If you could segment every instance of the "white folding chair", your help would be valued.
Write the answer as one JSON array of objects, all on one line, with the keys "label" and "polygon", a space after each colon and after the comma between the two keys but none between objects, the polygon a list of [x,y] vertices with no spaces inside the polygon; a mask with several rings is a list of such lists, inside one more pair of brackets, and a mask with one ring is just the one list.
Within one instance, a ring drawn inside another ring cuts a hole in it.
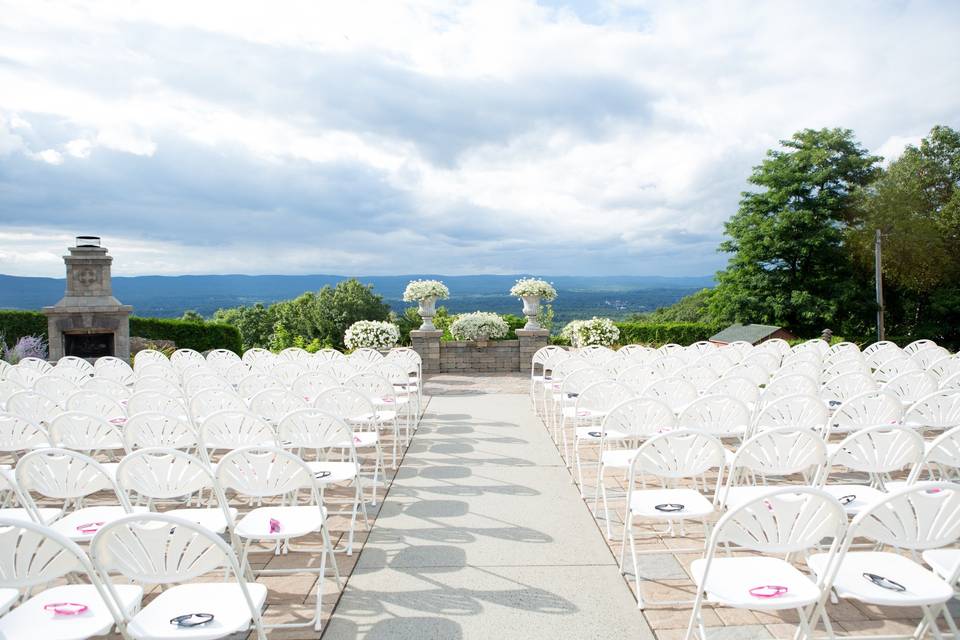
[{"label": "white folding chair", "polygon": [[249,399],[250,412],[273,424],[277,424],[282,417],[290,412],[307,406],[306,402],[300,397],[285,388],[275,388],[262,390]]},{"label": "white folding chair", "polygon": [[199,365],[205,365],[206,361],[202,354],[192,349],[186,348],[182,348],[176,350],[169,358],[170,363],[176,370],[181,371],[192,366]]},{"label": "white folding chair", "polygon": [[[12,639],[33,638],[45,640],[78,640],[108,634],[115,625],[123,626],[123,615],[129,615],[138,609],[143,593],[141,586],[126,584],[105,586],[86,554],[77,544],[54,530],[39,524],[0,516],[0,568],[0,593],[18,597],[21,590],[26,593],[24,601],[0,617],[0,637]],[[70,578],[66,584],[51,586],[34,593],[34,589]],[[88,584],[81,583],[74,578],[82,574],[89,580]]]},{"label": "white folding chair", "polygon": [[42,376],[35,381],[32,388],[35,392],[54,400],[60,407],[65,407],[67,398],[80,389],[75,383],[68,379],[50,374]]},{"label": "white folding chair", "polygon": [[128,416],[127,425],[136,414],[147,412],[165,414],[189,422],[190,415],[182,398],[168,395],[160,391],[152,391],[148,390],[137,392],[131,396],[126,405]]},{"label": "white folding chair", "polygon": [[[255,574],[266,575],[317,574],[314,617],[309,622],[271,625],[271,628],[312,626],[320,632],[322,601],[327,558],[329,557],[339,588],[340,578],[326,523],[327,512],[322,503],[319,488],[313,473],[303,460],[289,452],[276,447],[247,447],[228,452],[217,466],[217,478],[224,491],[232,491],[239,496],[262,501],[266,499],[283,500],[283,504],[256,507],[242,515],[236,523],[235,533],[244,544],[240,563],[247,567],[251,542],[276,543],[276,553],[290,551],[290,540],[309,536],[320,531],[323,547],[318,568],[308,560],[308,564],[299,568],[255,570]],[[298,499],[304,489],[308,495],[306,503],[300,503]]]},{"label": "white folding chair", "polygon": [[237,392],[239,396],[245,399],[249,399],[261,391],[268,389],[286,389],[286,385],[277,378],[267,373],[260,371],[254,371],[241,380],[237,386]]},{"label": "white folding chair", "polygon": [[210,458],[215,451],[226,451],[248,446],[274,446],[276,442],[276,433],[274,427],[257,415],[247,410],[227,409],[209,414],[199,426],[199,440]]},{"label": "white folding chair", "polygon": [[[396,467],[396,461],[400,431],[399,415],[401,411],[405,411],[410,398],[398,395],[390,381],[379,375],[366,371],[354,375],[345,381],[345,387],[353,389],[363,394],[375,408],[371,414],[365,414],[367,420],[371,421],[379,428],[386,428],[392,431],[392,466]],[[404,443],[409,442],[411,425],[408,419],[405,425]]]},{"label": "white folding chair", "polygon": [[353,434],[352,441],[344,446],[352,446],[355,450],[374,449],[373,473],[371,482],[372,492],[372,504],[376,505],[376,489],[381,472],[385,474],[383,454],[380,441],[378,424],[370,418],[377,412],[367,396],[355,389],[339,387],[322,392],[314,401],[313,407],[338,418],[351,427]]},{"label": "white folding chair", "polygon": [[223,373],[232,366],[237,363],[242,362],[240,357],[234,352],[227,349],[214,349],[207,353],[206,360],[207,364],[214,368],[218,372]]},{"label": "white folding chair", "polygon": [[829,419],[829,411],[820,399],[816,396],[804,394],[795,394],[780,397],[764,407],[753,420],[752,431],[756,432],[779,427],[790,427],[816,430],[820,439]]},{"label": "white folding chair", "polygon": [[276,378],[288,389],[292,386],[293,382],[302,375],[308,372],[307,368],[302,362],[294,361],[280,361],[273,366],[270,371],[271,375]]},{"label": "white folding chair", "polygon": [[135,378],[133,370],[129,364],[123,360],[112,356],[106,356],[97,359],[94,364],[94,371],[95,377],[107,379],[122,385],[128,386],[133,383]]},{"label": "white folding chair", "polygon": [[608,493],[605,483],[605,476],[608,469],[623,471],[626,475],[640,442],[660,433],[673,430],[676,424],[676,417],[671,407],[659,400],[647,397],[636,397],[627,400],[611,408],[601,423],[599,430],[599,452],[597,466],[597,484],[594,496],[594,513],[597,512],[599,498],[603,500],[604,517],[607,538],[612,539]]},{"label": "white folding chair", "polygon": [[883,384],[881,388],[899,398],[905,407],[909,407],[921,398],[929,395],[937,391],[938,385],[936,379],[925,371],[918,370],[903,373]]},{"label": "white folding chair", "polygon": [[126,410],[119,402],[110,397],[94,391],[82,389],[68,397],[65,408],[69,411],[78,411],[95,415],[117,425],[124,425],[127,415]]},{"label": "white folding chair", "polygon": [[877,390],[878,386],[869,372],[854,371],[839,374],[825,381],[819,392],[819,397],[831,411],[838,407],[850,398],[863,393]]},{"label": "white folding chair", "polygon": [[312,402],[319,394],[328,389],[339,387],[340,385],[339,381],[331,375],[316,371],[308,371],[297,378],[291,386],[292,392],[298,396],[303,398],[305,402]]},{"label": "white folding chair", "polygon": [[205,389],[189,400],[189,412],[194,424],[200,426],[212,414],[220,411],[229,410],[247,412],[248,408],[247,404],[235,393],[221,389]]},{"label": "white folding chair", "polygon": [[[123,435],[119,426],[98,415],[79,411],[67,411],[53,418],[48,427],[49,437],[54,446],[82,452],[93,457],[106,452],[111,459],[115,459],[119,451],[121,456],[124,449]],[[115,469],[115,464],[104,463],[102,467],[112,474]]]},{"label": "white folding chair", "polygon": [[183,416],[155,411],[144,411],[131,416],[122,431],[124,446],[127,451],[131,452],[139,449],[161,447],[179,449],[197,453],[201,456],[205,455],[205,451],[200,445],[198,433]]},{"label": "white folding chair", "polygon": [[550,369],[548,366],[569,356],[564,348],[556,345],[548,345],[537,350],[531,358],[530,377],[530,390],[531,400],[534,404],[536,411],[539,415],[540,411],[536,399],[538,388],[542,386],[549,375]]},{"label": "white folding chair", "polygon": [[[816,488],[795,486],[776,489],[730,510],[719,520],[710,537],[705,558],[694,560],[691,567],[697,592],[685,640],[691,640],[696,630],[701,640],[707,640],[707,630],[701,612],[705,602],[722,606],[767,612],[793,610],[799,617],[798,638],[812,638],[811,621],[822,613],[821,604],[829,589],[828,581],[821,576],[815,580],[803,573],[790,562],[794,554],[806,554],[831,539],[827,558],[835,557],[846,526],[846,518],[841,507],[833,497]],[[822,618],[832,634],[830,623],[824,611]]]},{"label": "white folding chair", "polygon": [[923,434],[926,430],[937,431],[945,431],[960,425],[960,390],[939,390],[917,399],[904,413],[903,423],[907,426],[917,429]]},{"label": "white folding chair", "polygon": [[[117,487],[113,476],[97,461],[79,452],[58,448],[48,448],[27,453],[20,461],[15,470],[15,478],[25,505],[34,510],[38,508],[33,497],[35,493],[51,501],[59,501],[62,505],[61,516],[49,526],[72,541],[89,541],[104,524],[133,512],[147,510],[142,507],[132,507]],[[100,491],[113,492],[116,499],[114,504],[98,504],[94,506],[83,506],[84,499]]]},{"label": "white folding chair", "polygon": [[760,396],[760,392],[758,387],[754,381],[744,376],[725,375],[712,383],[704,390],[703,395],[724,395],[736,398],[745,404],[751,409],[758,403]]},{"label": "white folding chair", "polygon": [[5,404],[6,411],[38,424],[45,424],[61,411],[54,400],[36,392],[23,390],[13,393],[7,400]]},{"label": "white folding chair", "polygon": [[602,434],[598,430],[603,420],[614,407],[635,396],[634,392],[624,384],[610,380],[602,380],[586,386],[576,398],[573,407],[564,408],[561,424],[561,429],[565,458],[569,466],[569,452],[566,426],[568,422],[573,428],[573,445],[578,484],[582,498],[585,494],[581,461],[581,448],[585,443],[599,444]]},{"label": "white folding chair", "polygon": [[[362,477],[356,450],[353,444],[353,432],[347,424],[332,414],[313,408],[297,409],[283,417],[278,426],[278,437],[283,447],[292,450],[303,459],[304,450],[311,449],[315,452],[315,460],[306,461],[313,474],[324,498],[325,487],[334,483],[345,482],[355,488],[350,510],[350,525],[346,550],[348,555],[352,555],[357,509],[361,510],[365,525],[369,528],[366,507],[362,494]],[[337,453],[338,460],[333,459],[332,453]]]},{"label": "white folding chair", "polygon": [[[140,639],[177,638],[222,638],[253,629],[259,640],[267,639],[260,613],[266,602],[268,591],[266,585],[245,581],[234,551],[219,536],[189,520],[172,515],[151,513],[128,516],[105,525],[91,544],[91,557],[97,570],[101,575],[118,574],[132,581],[148,585],[163,585],[163,590],[139,611],[124,610],[121,622],[128,637]],[[106,589],[117,599],[119,587],[108,583]]]},{"label": "white folding chair", "polygon": [[81,385],[84,390],[95,392],[113,399],[122,405],[129,399],[133,390],[129,387],[109,379],[98,377],[92,377],[86,379]]},{"label": "white folding chair", "polygon": [[749,432],[751,421],[751,412],[743,402],[729,396],[711,395],[701,397],[690,404],[680,413],[678,420],[678,426],[685,429],[692,429],[707,432],[719,438],[734,438],[740,440]]},{"label": "white folding chair", "polygon": [[777,399],[789,395],[803,394],[817,396],[820,390],[817,379],[797,372],[779,377],[773,378],[762,391],[760,399],[760,407],[771,403]]},{"label": "white folding chair", "polygon": [[[813,554],[807,561],[809,567],[840,599],[851,599],[869,605],[888,607],[916,607],[922,611],[922,619],[914,634],[902,637],[921,638],[929,629],[937,639],[943,637],[937,627],[937,619],[943,614],[953,638],[960,637],[956,624],[946,605],[955,596],[951,584],[910,557],[918,553],[955,544],[960,534],[960,485],[949,483],[910,486],[883,497],[865,509],[852,520],[841,547],[833,557],[828,554]],[[892,550],[849,551],[857,538],[864,538]],[[823,611],[828,594],[826,590],[821,596],[817,611]],[[834,637],[832,630],[828,629],[830,637]]]},{"label": "white folding chair", "polygon": [[[627,476],[626,510],[619,561],[621,575],[625,574],[624,565],[625,549],[629,543],[633,565],[633,576],[637,583],[638,607],[642,609],[648,604],[678,604],[662,602],[648,603],[643,596],[638,561],[638,553],[633,525],[636,520],[669,525],[668,532],[685,534],[683,523],[688,520],[697,520],[708,531],[707,518],[714,513],[714,504],[697,489],[679,485],[680,480],[702,478],[710,469],[719,469],[717,489],[721,480],[724,463],[723,445],[714,437],[702,432],[690,430],[676,430],[654,436],[642,443],[631,462]],[[653,488],[646,486],[650,478],[659,480],[661,486]],[[665,553],[661,548],[652,553]]]},{"label": "white folding chair", "polygon": [[677,414],[681,413],[685,408],[700,397],[697,387],[691,382],[682,378],[674,376],[660,379],[653,382],[643,389],[639,395],[658,399],[668,405]]},{"label": "white folding chair", "polygon": [[838,407],[828,422],[829,427],[824,434],[825,440],[833,433],[843,434],[867,427],[882,425],[898,425],[902,420],[904,408],[899,399],[891,393],[881,390],[863,392],[848,398]]},{"label": "white folding chair", "polygon": [[360,348],[348,354],[347,358],[354,367],[359,371],[365,370],[382,362],[385,357],[379,351],[369,348]]},{"label": "white folding chair", "polygon": [[242,355],[241,361],[252,367],[255,365],[272,361],[276,359],[276,356],[268,350],[259,347],[255,347],[245,351]]},{"label": "white folding chair", "polygon": [[173,381],[169,379],[157,376],[147,376],[136,379],[133,385],[133,389],[134,393],[145,391],[159,391],[168,395],[180,398],[185,397],[184,392],[178,381]]}]

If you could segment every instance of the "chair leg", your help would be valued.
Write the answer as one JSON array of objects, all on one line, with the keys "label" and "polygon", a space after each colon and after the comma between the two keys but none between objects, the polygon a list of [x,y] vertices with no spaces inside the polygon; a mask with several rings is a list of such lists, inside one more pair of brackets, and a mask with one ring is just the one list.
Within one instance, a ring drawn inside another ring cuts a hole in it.
[{"label": "chair leg", "polygon": [[601,470],[601,475],[598,480],[599,489],[602,496],[604,515],[606,530],[606,534],[608,541],[613,539],[610,521],[610,512],[607,494],[605,486],[603,482],[602,472]]}]

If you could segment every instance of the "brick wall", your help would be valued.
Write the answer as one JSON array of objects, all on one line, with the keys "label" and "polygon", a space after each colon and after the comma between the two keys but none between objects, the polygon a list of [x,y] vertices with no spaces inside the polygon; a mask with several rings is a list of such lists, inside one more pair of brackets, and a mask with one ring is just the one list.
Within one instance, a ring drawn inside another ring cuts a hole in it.
[{"label": "brick wall", "polygon": [[513,340],[489,341],[483,347],[472,341],[440,341],[441,331],[411,331],[412,347],[419,353],[423,362],[423,371],[429,373],[448,372],[471,373],[522,372],[529,370],[531,360],[534,353],[548,343],[549,333],[543,330],[520,330],[516,332],[519,339]]}]

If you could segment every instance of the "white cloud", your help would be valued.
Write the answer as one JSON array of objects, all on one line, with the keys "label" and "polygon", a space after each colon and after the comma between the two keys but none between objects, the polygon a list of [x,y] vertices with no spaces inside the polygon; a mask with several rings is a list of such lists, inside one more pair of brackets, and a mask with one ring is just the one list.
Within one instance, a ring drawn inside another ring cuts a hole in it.
[{"label": "white cloud", "polygon": [[[723,265],[714,248],[751,171],[767,149],[802,127],[851,127],[866,147],[891,159],[935,124],[959,125],[960,72],[954,64],[959,7],[949,4],[695,2],[662,3],[603,0],[571,4],[505,0],[318,3],[302,0],[276,5],[109,0],[71,3],[54,11],[42,3],[0,1],[0,86],[0,162],[26,161],[63,175],[83,197],[61,202],[16,185],[17,202],[0,206],[0,222],[12,228],[31,210],[31,224],[63,231],[73,218],[116,235],[117,267],[132,272],[314,271],[504,271],[701,274]],[[25,262],[0,262],[0,270],[40,268]],[[42,173],[32,189],[41,191],[51,178]]]}]

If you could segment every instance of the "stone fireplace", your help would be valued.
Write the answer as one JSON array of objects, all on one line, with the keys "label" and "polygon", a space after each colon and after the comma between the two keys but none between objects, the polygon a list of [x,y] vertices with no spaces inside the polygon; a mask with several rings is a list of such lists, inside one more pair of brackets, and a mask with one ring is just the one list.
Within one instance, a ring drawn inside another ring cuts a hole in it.
[{"label": "stone fireplace", "polygon": [[107,255],[107,249],[100,246],[100,238],[93,236],[77,236],[75,247],[69,247],[69,255],[63,257],[66,267],[66,295],[54,306],[44,307],[43,312],[48,319],[49,356],[52,361],[69,355],[93,359],[104,356],[114,356],[127,360],[130,354],[129,317],[132,312],[132,306],[121,304],[112,294],[111,271],[112,257]]}]

